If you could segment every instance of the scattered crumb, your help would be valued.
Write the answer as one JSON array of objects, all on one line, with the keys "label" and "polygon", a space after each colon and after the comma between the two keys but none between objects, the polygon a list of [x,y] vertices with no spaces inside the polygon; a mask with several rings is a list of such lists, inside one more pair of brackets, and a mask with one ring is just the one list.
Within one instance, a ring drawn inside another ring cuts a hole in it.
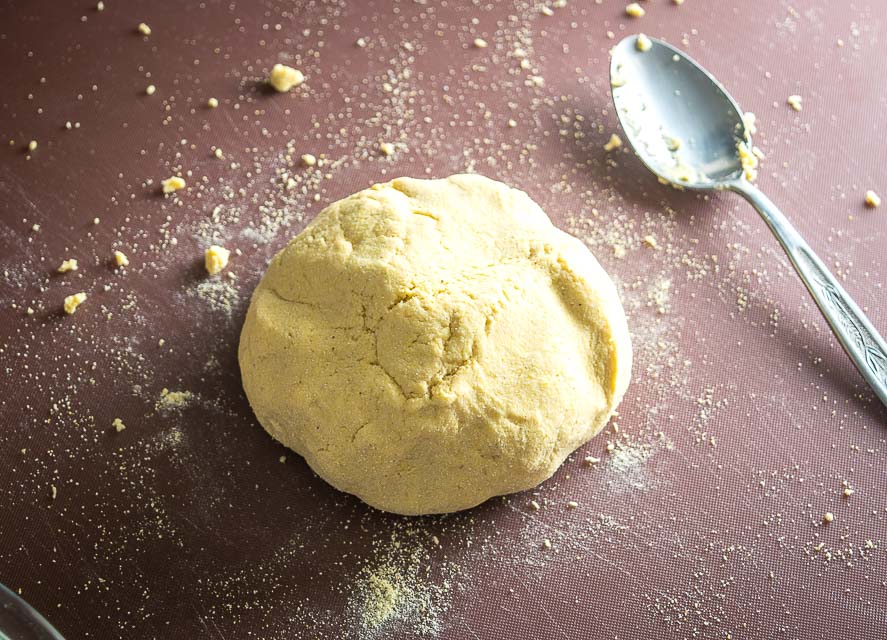
[{"label": "scattered crumb", "polygon": [[574,509],[578,508],[579,505],[577,501],[568,501],[566,505],[568,509]]},{"label": "scattered crumb", "polygon": [[55,485],[51,485],[51,496],[54,501],[57,497],[58,493],[57,488]]},{"label": "scattered crumb", "polygon": [[304,166],[309,167],[315,166],[317,163],[317,159],[314,155],[309,153],[306,153],[301,156],[301,162]]},{"label": "scattered crumb", "polygon": [[869,207],[874,208],[879,207],[881,203],[881,199],[879,195],[873,190],[867,190],[865,194],[865,204]]},{"label": "scattered crumb", "polygon": [[644,34],[642,33],[637,36],[636,41],[636,50],[643,52],[649,51],[652,47],[652,41]]},{"label": "scattered crumb", "polygon": [[205,250],[204,262],[206,270],[210,275],[216,275],[227,267],[230,255],[230,251],[218,245],[213,245]]},{"label": "scattered crumb", "polygon": [[28,151],[34,151],[38,147],[38,143],[36,140],[32,140],[28,143],[27,147]]},{"label": "scattered crumb", "polygon": [[590,466],[596,464],[600,462],[600,458],[592,456],[588,456],[584,458],[584,462],[588,465]]},{"label": "scattered crumb", "polygon": [[116,249],[113,254],[114,262],[117,267],[125,267],[129,265],[129,260],[127,256],[122,252]]},{"label": "scattered crumb", "polygon": [[487,41],[481,38],[476,38],[473,42],[474,47],[482,49],[488,47],[488,45]]},{"label": "scattered crumb", "polygon": [[105,7],[104,3],[100,0],[98,1],[96,5],[96,11],[100,11],[99,12],[103,11]]},{"label": "scattered crumb", "polygon": [[218,159],[222,159],[224,158],[224,154],[221,148],[220,147],[216,147],[213,152],[214,157]]},{"label": "scattered crumb", "polygon": [[826,512],[823,517],[824,522],[827,523],[832,523],[835,519],[835,515],[831,512]]},{"label": "scattered crumb", "polygon": [[644,16],[646,12],[637,2],[629,3],[625,8],[625,13],[630,17],[636,18],[640,18]]},{"label": "scattered crumb", "polygon": [[279,458],[279,463],[285,463],[287,459],[286,455],[281,455]]},{"label": "scattered crumb", "polygon": [[267,80],[270,85],[278,92],[287,92],[300,85],[305,81],[304,75],[301,71],[279,63],[273,66]]},{"label": "scattered crumb", "polygon": [[161,181],[162,192],[165,194],[170,194],[182,189],[187,185],[183,178],[176,176],[172,176]]},{"label": "scattered crumb", "polygon": [[552,549],[553,544],[552,546],[551,540],[547,538],[543,540],[542,545],[545,549],[549,550]]},{"label": "scattered crumb", "polygon": [[757,118],[755,113],[751,112],[745,112],[742,117],[744,125],[748,134],[753,135],[757,133],[756,122]]},{"label": "scattered crumb", "polygon": [[122,420],[118,417],[113,420],[112,425],[115,429],[117,433],[122,432],[126,427]]},{"label": "scattered crumb", "polygon": [[623,143],[621,139],[617,134],[613,133],[603,147],[606,152],[612,151],[621,147]]},{"label": "scattered crumb", "polygon": [[379,144],[379,149],[382,154],[386,156],[392,156],[395,152],[395,146],[391,143],[387,142],[383,142]]},{"label": "scattered crumb", "polygon": [[539,511],[541,507],[540,508],[540,504],[536,501],[532,499],[529,503],[530,508],[535,511]]},{"label": "scattered crumb", "polygon": [[152,32],[151,28],[145,23],[143,22],[138,24],[137,29],[138,33],[144,36],[150,36]]},{"label": "scattered crumb", "polygon": [[642,239],[645,245],[653,249],[658,249],[659,245],[655,236],[651,235],[645,235]]},{"label": "scattered crumb", "polygon": [[190,404],[193,399],[193,394],[189,391],[171,391],[167,388],[163,388],[156,406],[160,411],[179,409],[183,408]]},{"label": "scattered crumb", "polygon": [[219,102],[217,98],[213,97],[212,97],[207,100],[207,107],[211,109],[215,109],[219,106]]},{"label": "scattered crumb", "polygon": [[64,311],[69,315],[74,313],[77,309],[87,298],[86,292],[80,292],[66,297],[64,300]]},{"label": "scattered crumb", "polygon": [[146,95],[151,96],[156,92],[156,88],[155,85],[151,84],[146,87],[145,92]]},{"label": "scattered crumb", "polygon": [[78,261],[75,259],[65,259],[57,269],[57,273],[65,273],[78,270]]},{"label": "scattered crumb", "polygon": [[793,109],[798,112],[802,111],[803,106],[802,103],[802,96],[798,95],[790,95],[787,99],[787,104]]}]

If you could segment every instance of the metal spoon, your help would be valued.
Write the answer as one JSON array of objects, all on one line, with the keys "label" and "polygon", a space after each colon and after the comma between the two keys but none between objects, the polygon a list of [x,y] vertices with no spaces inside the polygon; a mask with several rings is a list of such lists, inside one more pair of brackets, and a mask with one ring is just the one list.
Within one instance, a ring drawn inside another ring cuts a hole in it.
[{"label": "metal spoon", "polygon": [[844,349],[882,403],[887,407],[887,345],[868,319],[783,214],[761,191],[751,184],[757,162],[752,152],[751,133],[740,108],[717,80],[683,52],[659,40],[629,35],[613,48],[610,72],[613,99],[617,114],[630,144],[643,163],[664,182],[679,188],[703,190],[729,190],[739,193],[759,212],[780,243]]}]

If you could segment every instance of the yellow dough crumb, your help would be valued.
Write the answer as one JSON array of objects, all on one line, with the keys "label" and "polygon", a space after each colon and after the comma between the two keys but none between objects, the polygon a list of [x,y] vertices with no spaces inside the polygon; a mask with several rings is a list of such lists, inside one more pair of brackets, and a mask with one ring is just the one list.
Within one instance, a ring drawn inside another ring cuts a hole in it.
[{"label": "yellow dough crumb", "polygon": [[112,423],[112,425],[118,433],[121,432],[126,428],[125,425],[120,418],[115,418]]},{"label": "yellow dough crumb", "polygon": [[309,167],[314,166],[318,163],[316,158],[313,154],[308,153],[301,155],[301,161],[303,165]]},{"label": "yellow dough crumb", "polygon": [[636,1],[627,5],[625,9],[625,13],[630,17],[639,18],[644,16],[646,12]]},{"label": "yellow dough crumb", "polygon": [[230,251],[218,245],[211,245],[205,252],[205,268],[210,275],[216,275],[226,268],[230,255]]},{"label": "yellow dough crumb", "polygon": [[163,193],[168,194],[172,193],[184,188],[187,184],[183,178],[177,176],[173,176],[167,179],[161,181],[161,185]]},{"label": "yellow dough crumb", "polygon": [[117,267],[124,267],[129,265],[129,260],[127,256],[122,252],[116,249],[113,254],[114,260]]},{"label": "yellow dough crumb", "polygon": [[682,5],[684,2],[684,0],[673,0],[673,4],[678,5]]},{"label": "yellow dough crumb", "polygon": [[823,517],[823,519],[826,523],[830,523],[834,521],[835,517],[832,512],[826,512]]},{"label": "yellow dough crumb", "polygon": [[78,261],[75,259],[65,259],[57,269],[57,273],[65,273],[78,270]]},{"label": "yellow dough crumb", "polygon": [[881,198],[876,192],[872,190],[868,190],[865,194],[865,202],[868,207],[875,208],[881,205]]},{"label": "yellow dough crumb", "polygon": [[36,140],[32,140],[28,143],[27,147],[29,151],[34,151],[38,147],[38,143]]},{"label": "yellow dough crumb", "polygon": [[219,102],[217,98],[213,97],[212,97],[208,99],[207,103],[207,107],[213,109],[217,108],[219,106]]},{"label": "yellow dough crumb", "polygon": [[273,66],[268,78],[268,82],[273,88],[279,92],[287,92],[303,83],[305,79],[304,75],[301,71],[279,63]]},{"label": "yellow dough crumb", "polygon": [[750,149],[748,143],[740,140],[737,144],[737,152],[739,156],[745,177],[749,182],[753,182],[757,177],[757,170],[759,163],[759,157],[754,153],[754,149]]},{"label": "yellow dough crumb", "polygon": [[379,144],[379,149],[382,154],[386,156],[391,156],[395,153],[395,148],[394,144],[387,142],[383,142]]},{"label": "yellow dough crumb", "polygon": [[607,143],[603,147],[606,152],[609,152],[621,147],[622,145],[622,140],[617,134],[613,133]]},{"label": "yellow dough crumb", "polygon": [[792,95],[787,98],[787,104],[793,109],[798,112],[802,111],[803,106],[802,104],[803,98],[799,95]]},{"label": "yellow dough crumb", "polygon": [[152,31],[150,27],[146,23],[142,22],[137,26],[137,30],[139,34],[146,36],[151,35]]},{"label": "yellow dough crumb", "polygon": [[84,291],[68,296],[64,300],[64,310],[68,315],[75,313],[76,309],[88,298]]},{"label": "yellow dough crumb", "polygon": [[745,112],[742,117],[743,123],[745,127],[748,134],[753,135],[757,133],[756,123],[757,119],[756,114],[752,112]]},{"label": "yellow dough crumb", "polygon": [[487,41],[481,38],[476,38],[473,42],[474,46],[477,48],[487,48],[488,44]]},{"label": "yellow dough crumb", "polygon": [[149,96],[153,96],[156,91],[156,87],[152,84],[153,85],[148,85],[145,90],[145,94]]},{"label": "yellow dough crumb", "polygon": [[649,51],[652,47],[652,41],[644,34],[642,33],[637,36],[636,41],[636,50],[643,52]]}]

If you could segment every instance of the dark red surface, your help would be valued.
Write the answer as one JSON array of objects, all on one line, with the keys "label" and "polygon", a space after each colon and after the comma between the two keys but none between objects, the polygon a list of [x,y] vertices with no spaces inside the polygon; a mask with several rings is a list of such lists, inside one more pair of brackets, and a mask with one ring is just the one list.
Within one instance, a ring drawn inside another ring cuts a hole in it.
[{"label": "dark red surface", "polygon": [[[572,1],[545,17],[533,3],[339,2],[108,2],[105,11],[59,2],[6,3],[0,10],[0,138],[15,142],[0,149],[0,579],[46,615],[67,638],[405,638],[417,635],[411,615],[368,632],[359,626],[355,590],[372,567],[415,550],[421,583],[434,586],[438,638],[884,638],[887,627],[887,416],[845,357],[762,222],[736,197],[675,193],[657,184],[627,151],[608,155],[600,148],[617,126],[609,105],[606,51],[616,38],[641,30],[682,46],[711,70],[758,119],[757,142],[767,154],[759,182],[836,272],[882,332],[887,331],[886,210],[863,207],[866,188],[887,195],[887,58],[883,55],[887,16],[882,0],[773,2],[645,1],[646,18],[627,19],[623,2]],[[637,353],[636,376],[616,422],[536,492],[491,501],[469,513],[410,520],[379,513],[330,488],[266,435],[253,418],[240,388],[235,346],[249,295],[268,260],[323,204],[395,175],[438,176],[475,169],[525,190],[564,228],[583,236],[623,290]],[[207,302],[201,256],[210,240],[237,250],[230,310]],[[290,95],[269,94],[260,82],[273,63],[292,59],[309,81]],[[292,167],[307,188],[285,191],[281,155],[291,140],[294,157],[326,154],[330,163],[319,173]],[[191,390],[195,401],[179,412],[157,408],[162,388]],[[158,195],[157,182],[179,170],[190,171],[188,189],[169,199]],[[59,312],[63,297],[87,291],[89,300],[70,318]],[[606,448],[622,440],[652,455],[642,463]],[[116,247],[133,261],[124,273],[107,264]],[[288,212],[285,226],[271,229],[267,209]],[[393,159],[379,157],[377,143],[401,142]],[[77,273],[54,273],[69,256],[81,261]],[[525,48],[532,69],[520,70],[514,47]],[[784,100],[802,94],[805,110],[796,114]],[[146,40],[134,32],[141,20],[154,30]],[[212,210],[221,203],[223,222],[212,226]],[[581,463],[586,455],[603,459],[591,469]],[[110,426],[117,416],[128,426],[121,434]],[[544,77],[544,86],[527,86],[530,75]]]}]

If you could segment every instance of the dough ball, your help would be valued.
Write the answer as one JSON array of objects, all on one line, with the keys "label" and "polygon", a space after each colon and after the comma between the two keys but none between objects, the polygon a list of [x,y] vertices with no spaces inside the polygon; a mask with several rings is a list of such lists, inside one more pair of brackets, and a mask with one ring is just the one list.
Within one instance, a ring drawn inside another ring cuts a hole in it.
[{"label": "dough ball", "polygon": [[631,348],[624,312],[613,283],[582,242],[554,227],[544,212],[524,193],[479,175],[456,175],[442,180],[397,179],[359,192],[327,207],[273,259],[253,296],[241,336],[239,357],[245,391],[260,423],[275,438],[301,455],[324,480],[380,509],[401,514],[444,513],[473,507],[493,496],[529,489],[553,475],[566,456],[601,430],[621,400],[630,378]]}]

